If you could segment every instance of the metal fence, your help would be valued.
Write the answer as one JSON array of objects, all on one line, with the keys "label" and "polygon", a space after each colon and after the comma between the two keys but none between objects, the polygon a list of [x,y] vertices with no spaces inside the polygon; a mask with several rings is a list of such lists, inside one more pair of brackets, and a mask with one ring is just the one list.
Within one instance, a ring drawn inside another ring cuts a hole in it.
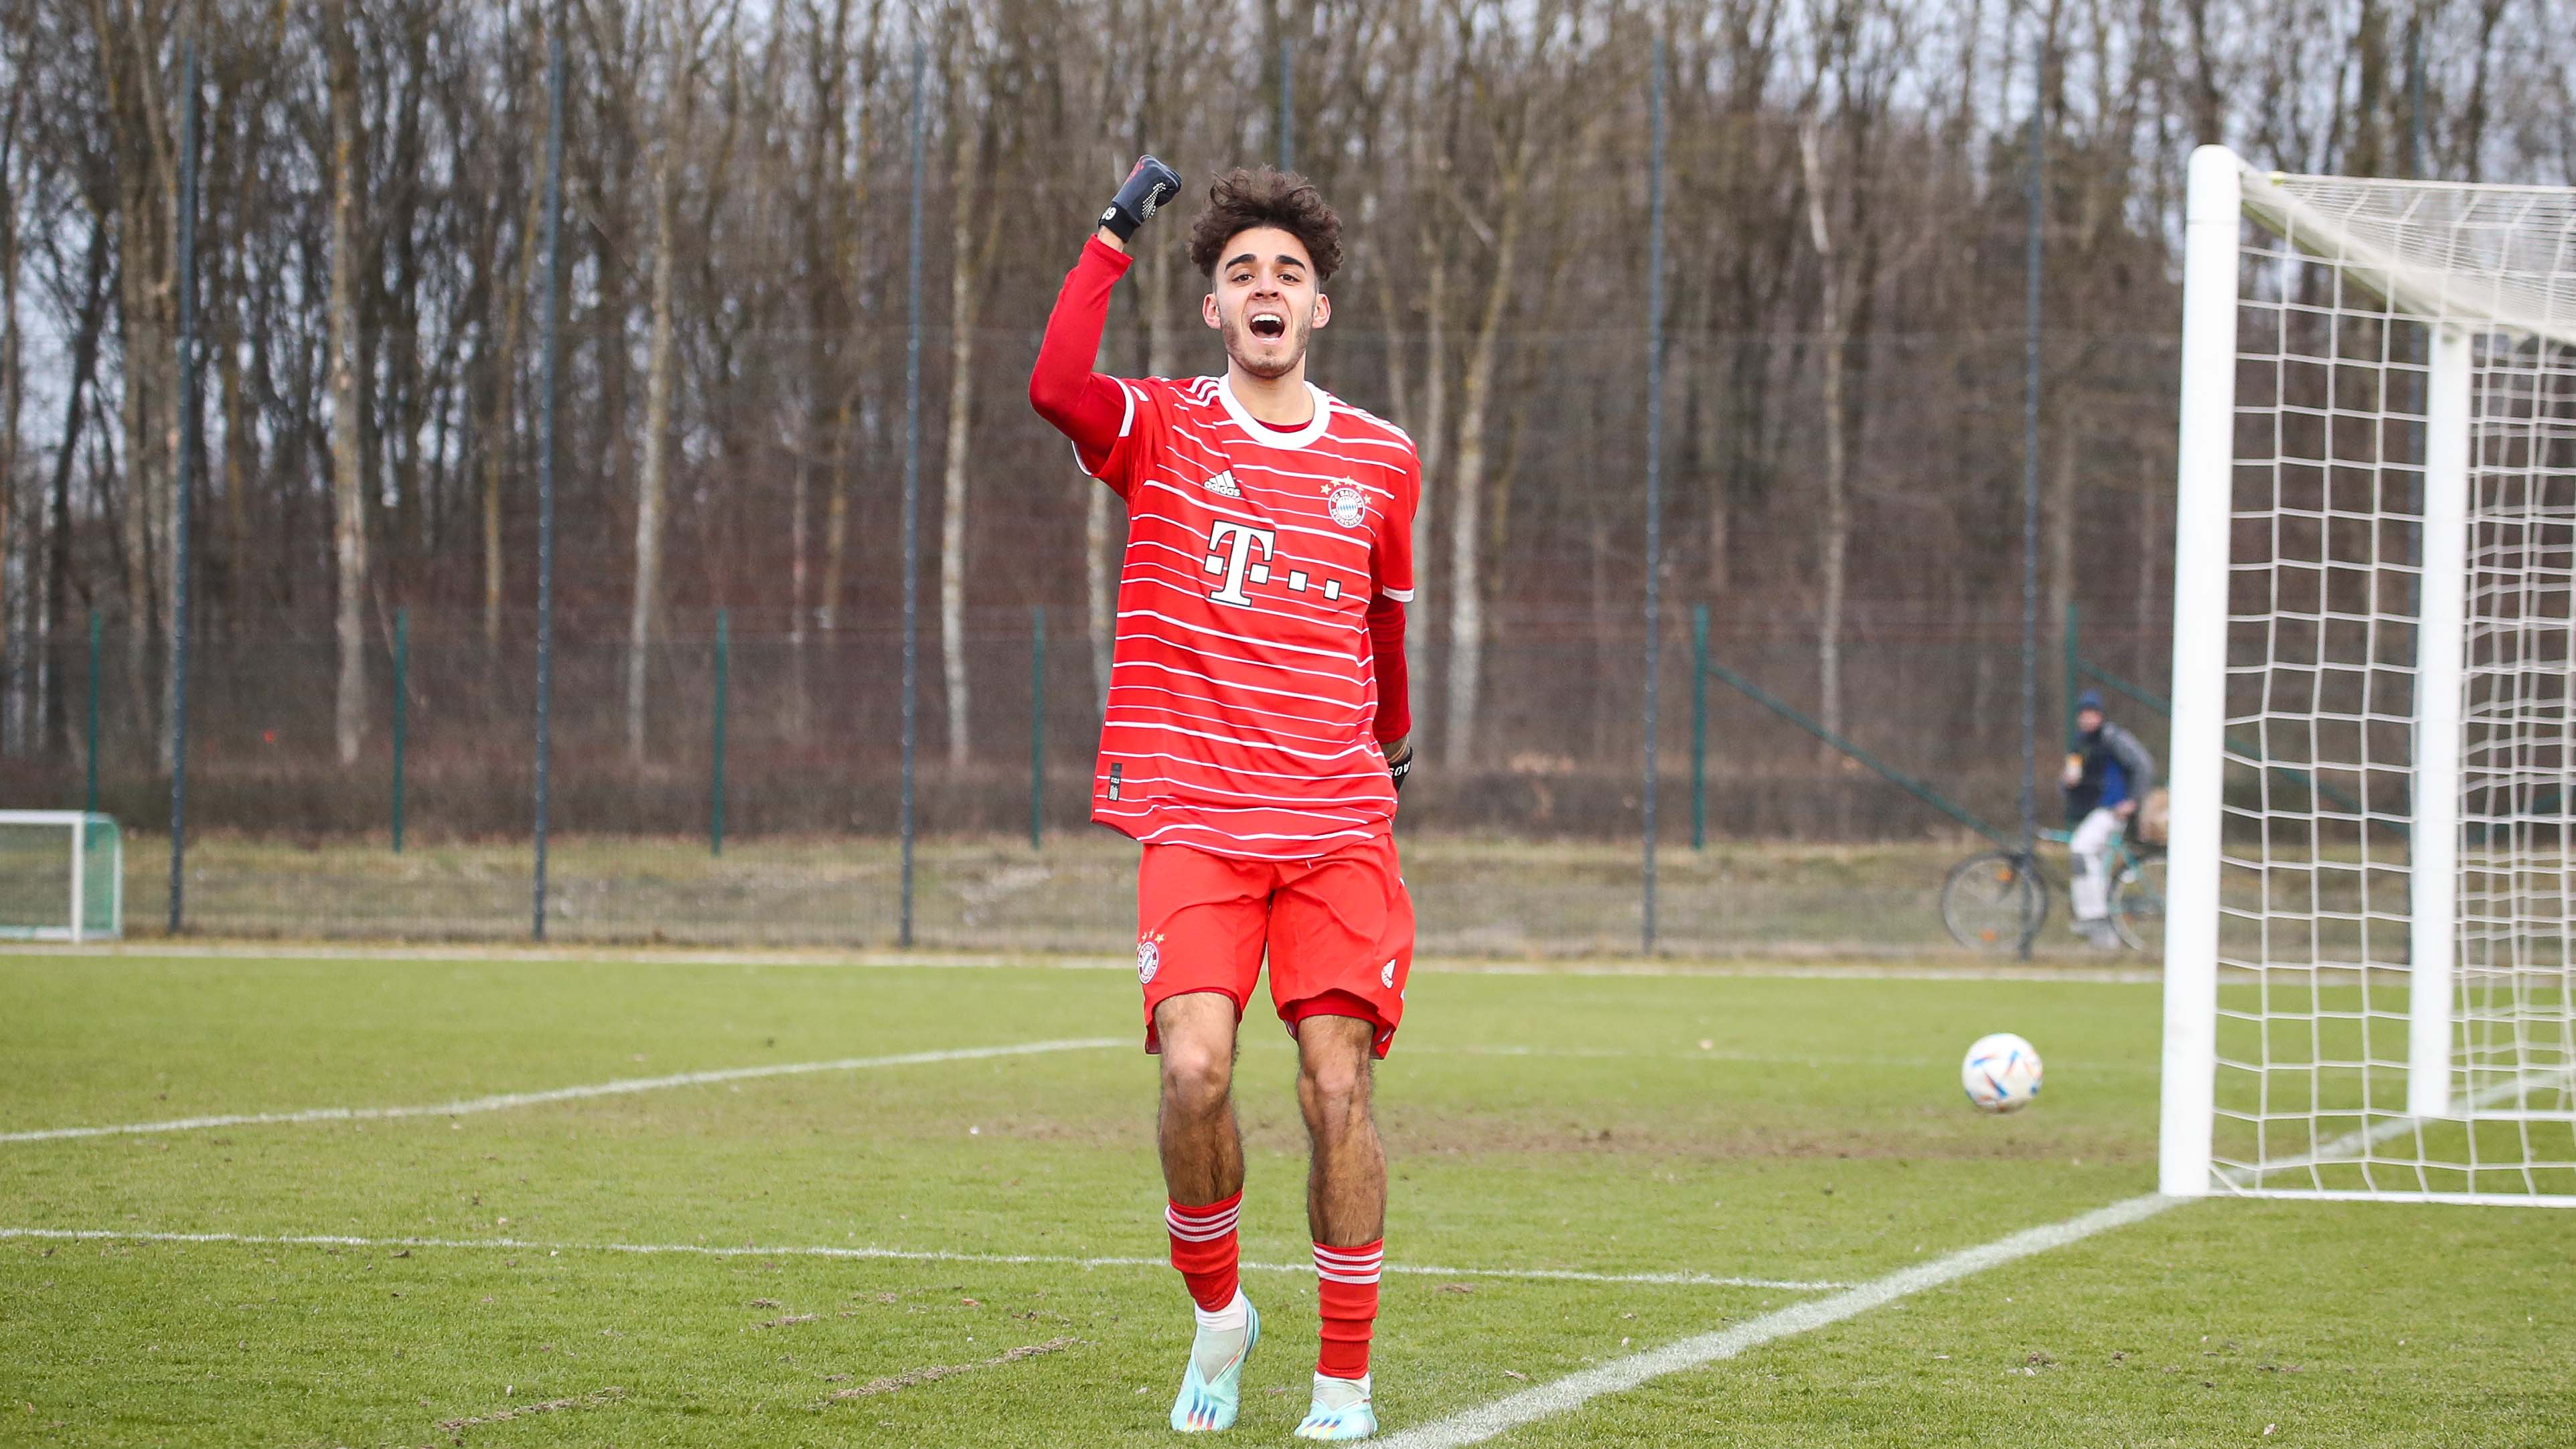
[{"label": "metal fence", "polygon": [[[900,630],[880,620],[826,634],[720,613],[675,618],[649,656],[643,751],[629,749],[624,645],[576,616],[556,647],[548,935],[553,939],[864,947],[895,944],[902,914],[897,795]],[[186,927],[204,933],[456,940],[525,939],[531,927],[534,661],[525,628],[487,640],[480,614],[394,612],[373,641],[367,726],[355,762],[339,761],[334,730],[335,643],[328,637],[205,639],[192,662]],[[1660,948],[1678,953],[1914,950],[1943,943],[1935,898],[1945,868],[1974,841],[1958,823],[1726,682],[1730,675],[1807,709],[1817,690],[1816,644],[1787,619],[1710,616],[1677,604],[1662,659]],[[1641,930],[1643,632],[1632,620],[1543,613],[1504,617],[1481,670],[1488,707],[1474,761],[1459,769],[1441,758],[1443,651],[1428,639],[1414,660],[1420,765],[1397,823],[1429,951],[1497,954],[1634,952]],[[969,735],[964,764],[952,762],[936,621],[925,627],[914,940],[937,949],[1122,951],[1131,937],[1133,845],[1086,822],[1099,697],[1083,609],[1073,604],[968,616]],[[1842,646],[1847,736],[1870,760],[1923,781],[1970,813],[2010,827],[2018,785],[2018,620],[1906,621],[1863,614]],[[156,930],[167,909],[168,785],[157,699],[125,685],[112,623],[93,658],[84,637],[56,653],[58,717],[46,750],[0,765],[0,790],[13,805],[74,807],[95,803],[130,826],[128,930]],[[2125,664],[2130,641],[2104,631],[2094,652]],[[2132,716],[2160,743],[2160,721],[2141,703]]]}]

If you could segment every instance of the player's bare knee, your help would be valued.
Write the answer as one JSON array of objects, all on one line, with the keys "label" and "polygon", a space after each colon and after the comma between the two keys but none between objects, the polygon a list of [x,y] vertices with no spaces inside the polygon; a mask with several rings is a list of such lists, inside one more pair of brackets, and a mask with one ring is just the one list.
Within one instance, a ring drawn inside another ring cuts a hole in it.
[{"label": "player's bare knee", "polygon": [[1223,1110],[1230,1094],[1232,1060],[1230,1051],[1204,1041],[1165,1041],[1161,1056],[1163,1096],[1177,1109],[1192,1116],[1212,1115]]},{"label": "player's bare knee", "polygon": [[1298,1092],[1301,1108],[1311,1132],[1320,1137],[1336,1136],[1367,1117],[1369,1109],[1369,1075],[1365,1057],[1358,1054],[1311,1054],[1301,1061]]}]

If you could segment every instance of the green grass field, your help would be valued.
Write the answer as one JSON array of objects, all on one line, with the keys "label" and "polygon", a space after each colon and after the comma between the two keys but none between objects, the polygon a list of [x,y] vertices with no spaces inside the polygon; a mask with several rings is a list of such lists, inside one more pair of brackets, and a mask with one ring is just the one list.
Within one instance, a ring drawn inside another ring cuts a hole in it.
[{"label": "green grass field", "polygon": [[[0,1443],[111,1445],[1048,1445],[1158,1442],[1189,1328],[1183,1294],[1166,1267],[1132,979],[1114,970],[584,959],[169,958],[0,955],[0,1132],[454,1101],[693,1073],[1061,1042],[1054,1050],[837,1067],[443,1111],[0,1142]],[[1425,968],[1378,1090],[1396,1178],[1388,1239],[1389,1275],[1375,1363],[1390,1436],[1572,1374],[2145,1193],[2154,1185],[2156,989],[2097,980],[1893,979],[1877,975],[1474,973]],[[2213,1200],[2190,1204],[1593,1402],[1504,1436],[1509,1445],[2530,1445],[2576,1444],[2576,1221],[2548,1210]],[[1256,1015],[1240,1072],[1251,1169],[1244,1252],[1257,1265],[1303,1262],[1302,1153],[1285,1035]],[[1234,1442],[1282,1442],[1301,1409],[1315,1341],[1310,1278],[1263,1268],[1246,1278],[1269,1323]],[[2050,1062],[2043,1101],[2015,1118],[1970,1111],[1955,1085],[1960,1050],[1993,1028],[2029,1035]]]}]

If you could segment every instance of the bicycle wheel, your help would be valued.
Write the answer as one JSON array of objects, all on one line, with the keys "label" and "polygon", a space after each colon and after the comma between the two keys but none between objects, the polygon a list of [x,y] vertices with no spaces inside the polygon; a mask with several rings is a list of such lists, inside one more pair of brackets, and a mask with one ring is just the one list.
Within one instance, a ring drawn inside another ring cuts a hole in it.
[{"label": "bicycle wheel", "polygon": [[1942,920],[1955,941],[1972,950],[2017,950],[2026,936],[2036,935],[2047,907],[2047,888],[2030,859],[1999,851],[1974,856],[1953,867],[1941,891]]},{"label": "bicycle wheel", "polygon": [[2114,883],[2111,916],[2117,934],[2131,948],[2161,959],[2164,943],[2166,861],[2162,855],[2133,861]]}]

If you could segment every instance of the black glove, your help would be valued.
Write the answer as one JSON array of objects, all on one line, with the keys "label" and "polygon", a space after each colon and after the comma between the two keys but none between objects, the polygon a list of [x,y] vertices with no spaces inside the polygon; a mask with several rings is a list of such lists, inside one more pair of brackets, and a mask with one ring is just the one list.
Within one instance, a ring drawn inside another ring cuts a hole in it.
[{"label": "black glove", "polygon": [[1414,748],[1409,735],[1402,743],[1398,754],[1389,757],[1387,761],[1393,787],[1399,795],[1409,775],[1414,759]]},{"label": "black glove", "polygon": [[1177,171],[1149,154],[1140,157],[1112,202],[1099,217],[1099,225],[1111,231],[1123,243],[1127,242],[1139,226],[1165,203],[1177,195],[1182,183]]}]

